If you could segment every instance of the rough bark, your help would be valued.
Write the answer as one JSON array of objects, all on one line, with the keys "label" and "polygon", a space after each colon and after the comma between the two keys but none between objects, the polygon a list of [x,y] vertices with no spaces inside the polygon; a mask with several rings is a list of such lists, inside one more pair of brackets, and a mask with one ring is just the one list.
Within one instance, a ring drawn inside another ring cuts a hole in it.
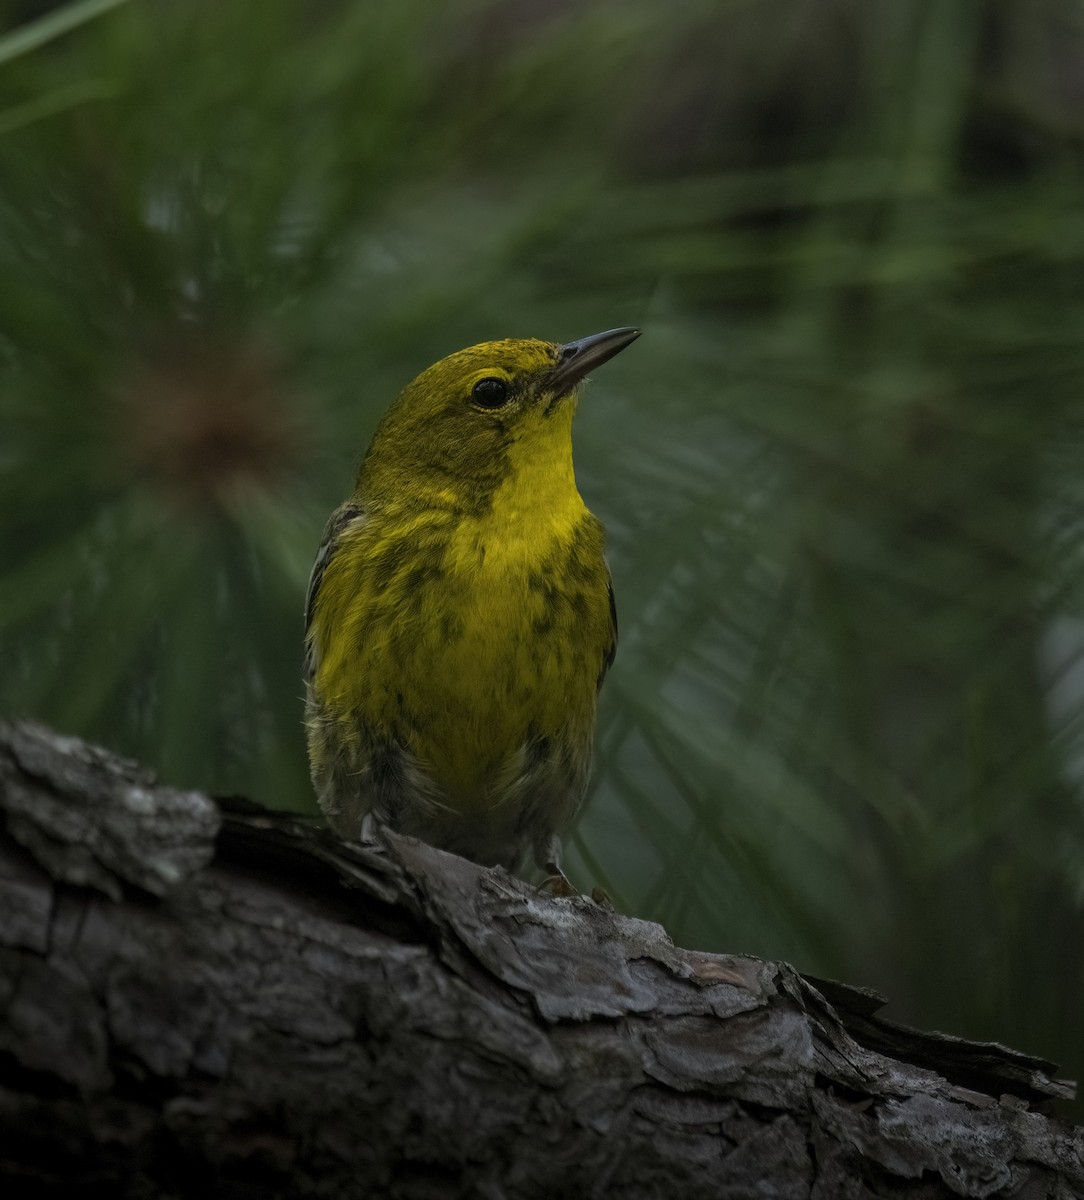
[{"label": "rough bark", "polygon": [[510,877],[401,838],[374,845],[343,844],[301,820],[158,785],[139,766],[33,724],[0,725],[0,793],[6,828],[0,836],[0,1182],[4,1195],[68,1195],[93,1183],[117,1196],[552,1197],[1071,1197],[1084,1195],[1084,1134],[1042,1113],[1044,1102],[1072,1093],[1044,1062],[1007,1049],[908,1030],[879,1019],[872,994],[802,978],[785,964],[677,949],[659,926],[621,916],[584,898],[553,899]]}]

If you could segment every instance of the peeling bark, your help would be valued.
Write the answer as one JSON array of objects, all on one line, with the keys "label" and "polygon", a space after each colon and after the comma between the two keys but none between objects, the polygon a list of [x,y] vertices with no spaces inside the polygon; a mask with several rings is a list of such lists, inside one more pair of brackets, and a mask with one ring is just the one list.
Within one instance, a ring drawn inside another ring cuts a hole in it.
[{"label": "peeling bark", "polygon": [[65,1196],[93,1184],[122,1197],[580,1197],[1075,1197],[1084,1195],[1084,1134],[1043,1113],[1043,1104],[1073,1092],[1043,1061],[1010,1050],[906,1029],[878,1018],[873,994],[801,977],[785,964],[676,949],[659,926],[616,914],[584,898],[550,899],[516,879],[395,836],[374,845],[344,844],[302,820],[159,785],[139,766],[38,725],[0,724],[0,1133],[0,1183],[5,1195]]}]

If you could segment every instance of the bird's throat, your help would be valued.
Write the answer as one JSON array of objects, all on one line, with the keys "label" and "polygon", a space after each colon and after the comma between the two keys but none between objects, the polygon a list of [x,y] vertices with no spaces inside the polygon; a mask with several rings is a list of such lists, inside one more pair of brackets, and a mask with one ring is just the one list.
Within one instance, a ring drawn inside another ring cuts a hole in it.
[{"label": "bird's throat", "polygon": [[483,511],[462,521],[455,535],[452,560],[469,569],[487,563],[490,568],[531,571],[551,557],[554,542],[566,542],[587,512],[577,488],[573,468],[571,434],[571,410],[550,415],[539,414],[537,419],[527,424],[507,448],[507,472],[492,494],[491,502]]}]

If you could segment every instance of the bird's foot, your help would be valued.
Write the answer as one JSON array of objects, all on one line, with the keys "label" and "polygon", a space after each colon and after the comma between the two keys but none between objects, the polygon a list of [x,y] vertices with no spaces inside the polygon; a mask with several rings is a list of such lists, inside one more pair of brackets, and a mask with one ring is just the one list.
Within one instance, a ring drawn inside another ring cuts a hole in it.
[{"label": "bird's foot", "polygon": [[362,816],[357,837],[357,841],[364,845],[371,846],[383,844],[384,840],[382,836],[383,826],[373,811],[369,810]]},{"label": "bird's foot", "polygon": [[578,891],[558,867],[556,873],[549,875],[537,885],[536,892],[546,892],[555,898],[566,898],[579,895]]}]

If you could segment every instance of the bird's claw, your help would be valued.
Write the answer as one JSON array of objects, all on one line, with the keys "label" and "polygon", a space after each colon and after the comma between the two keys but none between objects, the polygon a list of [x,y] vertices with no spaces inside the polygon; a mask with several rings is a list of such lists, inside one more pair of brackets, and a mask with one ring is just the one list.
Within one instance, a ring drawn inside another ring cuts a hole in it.
[{"label": "bird's claw", "polygon": [[557,898],[567,898],[580,894],[560,869],[555,873],[548,876],[537,885],[536,892],[546,892]]}]

